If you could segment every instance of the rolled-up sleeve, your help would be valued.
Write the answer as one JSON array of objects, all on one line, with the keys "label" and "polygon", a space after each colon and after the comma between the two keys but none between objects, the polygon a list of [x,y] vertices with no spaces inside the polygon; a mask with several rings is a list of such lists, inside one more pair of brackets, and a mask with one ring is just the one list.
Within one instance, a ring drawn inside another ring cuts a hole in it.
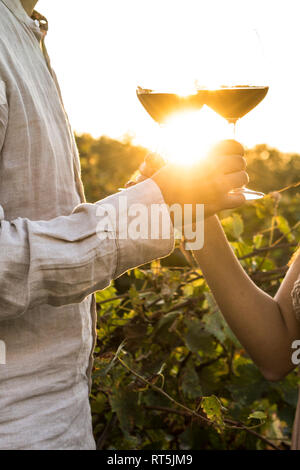
[{"label": "rolled-up sleeve", "polygon": [[[161,193],[157,185],[150,179],[133,187],[102,200],[94,204],[81,204],[68,216],[62,216],[49,221],[32,221],[21,218],[11,221],[5,220],[5,214],[0,206],[0,299],[0,320],[12,318],[22,315],[30,308],[43,304],[58,306],[81,302],[86,296],[109,285],[113,279],[118,277],[127,270],[155,259],[167,256],[172,251],[174,244],[173,228],[168,211],[164,213],[164,228],[160,226],[153,227],[156,236],[151,236],[151,226],[145,235],[145,225],[159,223],[151,220],[151,208],[155,206],[166,207]],[[137,228],[136,220],[139,207],[141,211],[142,234],[138,237],[138,229],[130,234],[130,224]]]},{"label": "rolled-up sleeve", "polygon": [[4,140],[7,127],[8,117],[8,106],[6,94],[6,86],[4,81],[0,79],[0,149],[2,148]]}]

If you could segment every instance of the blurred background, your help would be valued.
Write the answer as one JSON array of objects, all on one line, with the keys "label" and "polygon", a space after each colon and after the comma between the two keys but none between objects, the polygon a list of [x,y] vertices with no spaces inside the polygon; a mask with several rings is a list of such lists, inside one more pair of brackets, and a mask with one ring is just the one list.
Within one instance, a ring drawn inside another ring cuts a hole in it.
[{"label": "blurred background", "polygon": [[[51,59],[60,81],[66,106],[72,125],[77,133],[87,132],[96,137],[104,135],[120,139],[126,134],[133,137],[135,143],[147,146],[152,139],[153,123],[136,98],[136,85],[145,85],[145,76],[154,87],[156,76],[167,74],[170,61],[167,53],[172,49],[175,41],[177,45],[179,69],[188,71],[197,66],[201,72],[201,57],[206,48],[205,33],[215,34],[217,43],[222,44],[222,37],[218,36],[219,29],[230,31],[238,26],[242,29],[254,29],[258,32],[264,54],[263,77],[270,90],[265,100],[238,124],[238,138],[249,147],[259,143],[266,143],[285,152],[300,152],[300,134],[298,128],[298,105],[300,100],[298,47],[300,42],[299,15],[299,2],[295,0],[263,0],[240,0],[188,0],[184,2],[177,0],[112,0],[108,2],[96,0],[40,0],[37,9],[49,19],[49,31],[47,43]],[[236,38],[236,47],[240,41]]]},{"label": "blurred background", "polygon": [[[273,296],[288,268],[287,264],[300,239],[300,138],[297,107],[300,101],[298,47],[300,41],[298,0],[205,1],[199,0],[111,0],[107,2],[96,0],[40,0],[37,9],[49,19],[48,50],[61,85],[66,108],[75,131],[81,159],[82,174],[88,202],[93,202],[117,191],[131,176],[143,160],[153,142],[155,124],[142,107],[136,96],[136,85],[155,87],[155,81],[170,74],[181,80],[196,69],[204,75],[207,70],[202,61],[208,46],[208,37],[215,37],[215,47],[223,45],[220,30],[251,29],[257,30],[263,58],[256,73],[271,88],[265,100],[238,123],[237,137],[247,148],[246,154],[251,182],[249,187],[266,193],[266,198],[245,205],[239,211],[227,211],[220,215],[227,236],[243,267],[256,284]],[[160,264],[156,262],[125,274],[105,290],[96,294],[99,321],[91,403],[95,438],[99,449],[289,449],[300,380],[295,371],[279,383],[267,382],[229,329],[217,307],[199,269],[178,243],[174,253]],[[126,355],[119,353],[130,369],[115,360],[116,350],[125,339]],[[170,66],[172,49],[178,53],[177,76]],[[218,138],[217,114],[212,115],[211,128]],[[174,400],[151,388],[154,383]],[[147,384],[136,377],[132,370],[148,380]],[[185,134],[187,153],[192,144]],[[211,70],[218,70],[219,63],[210,63]],[[239,37],[232,47],[239,48]],[[199,125],[199,140],[204,129]],[[197,417],[192,413],[186,409],[197,410]],[[177,403],[185,405],[185,412]]]}]

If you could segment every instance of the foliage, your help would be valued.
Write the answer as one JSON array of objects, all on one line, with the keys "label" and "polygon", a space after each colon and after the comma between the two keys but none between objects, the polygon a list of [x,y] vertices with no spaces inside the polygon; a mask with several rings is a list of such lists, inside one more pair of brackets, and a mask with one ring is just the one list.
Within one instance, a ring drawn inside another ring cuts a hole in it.
[{"label": "foliage", "polygon": [[[104,291],[97,293],[98,315],[98,335],[91,402],[95,436],[99,449],[269,449],[276,447],[284,449],[289,447],[297,397],[298,378],[294,371],[282,381],[275,383],[266,381],[246,353],[224,320],[198,268],[191,266],[178,246],[174,254],[160,265],[156,263],[129,272]],[[264,146],[259,146],[247,152],[253,188],[271,193],[262,200],[247,205],[238,211],[221,214],[223,226],[232,245],[244,268],[257,285],[272,295],[276,292],[287,269],[287,263],[299,240],[300,195],[296,187],[282,192],[273,191],[297,182],[297,171],[300,167],[300,155],[290,156]],[[130,142],[122,143],[103,138],[95,141],[89,136],[81,136],[78,140],[83,162],[83,177],[90,201],[99,199],[100,187],[104,196],[114,191],[127,180],[145,154],[145,150],[133,146]],[[103,164],[103,154],[112,160]],[[89,168],[90,158],[94,158],[93,168]]]},{"label": "foliage", "polygon": [[131,176],[138,168],[140,164],[144,159],[147,152],[144,148],[133,146],[129,137],[125,138],[122,142],[105,136],[98,139],[93,139],[89,134],[83,134],[76,137],[77,143],[80,153],[82,176],[84,183],[86,195],[89,202],[95,202],[115,192],[127,182]]}]

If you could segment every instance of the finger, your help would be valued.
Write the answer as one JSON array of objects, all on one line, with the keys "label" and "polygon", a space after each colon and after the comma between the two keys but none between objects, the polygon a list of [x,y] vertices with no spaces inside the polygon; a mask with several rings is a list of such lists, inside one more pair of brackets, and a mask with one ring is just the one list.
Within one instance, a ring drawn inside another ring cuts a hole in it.
[{"label": "finger", "polygon": [[205,204],[204,207],[204,218],[207,218],[221,211],[225,210],[234,209],[242,206],[246,201],[246,200],[245,196],[241,193],[230,193],[226,195],[217,203],[215,204]]},{"label": "finger", "polygon": [[139,170],[141,174],[142,175],[149,178],[158,170],[148,164],[149,163],[143,162],[140,167]]},{"label": "finger", "polygon": [[228,193],[224,198],[220,205],[221,209],[219,210],[232,209],[237,208],[243,205],[246,201],[246,199],[243,193]]},{"label": "finger", "polygon": [[219,191],[219,193],[226,193],[233,189],[239,188],[243,186],[248,184],[249,180],[248,174],[244,171],[241,171],[237,172],[225,175],[222,175],[216,179],[217,191]]},{"label": "finger", "polygon": [[139,175],[136,179],[136,184],[144,181],[149,178],[143,175]]},{"label": "finger", "polygon": [[204,176],[209,178],[215,175],[227,174],[242,171],[246,169],[247,165],[246,161],[244,157],[240,155],[224,155],[220,156],[216,159],[204,162],[200,162],[192,168],[193,173],[200,172]]},{"label": "finger", "polygon": [[238,142],[234,140],[224,140],[217,143],[217,144],[212,147],[209,153],[209,157],[215,158],[221,155],[239,155],[243,156],[244,154],[244,149],[242,145]]},{"label": "finger", "polygon": [[145,176],[150,177],[165,165],[165,162],[161,156],[157,154],[148,154],[145,159],[145,161],[141,164],[139,169],[140,173],[144,175]]},{"label": "finger", "polygon": [[141,182],[142,182],[149,178],[142,175],[139,175],[136,179],[135,181],[131,180],[126,183],[124,187],[127,188],[131,187]]},{"label": "finger", "polygon": [[149,153],[145,158],[145,162],[151,166],[156,167],[160,167],[164,165],[165,163],[164,159],[158,154],[156,153]]},{"label": "finger", "polygon": [[152,163],[153,162],[154,162],[156,158],[156,154],[154,153],[148,153],[145,158],[145,162],[151,165]]},{"label": "finger", "polygon": [[244,157],[240,155],[224,155],[220,157],[220,161],[216,160],[215,163],[215,167],[218,168],[219,166],[220,173],[225,173],[225,174],[237,172],[242,171],[246,169],[247,165],[246,161]]},{"label": "finger", "polygon": [[137,182],[131,180],[127,182],[124,187],[127,188],[128,188],[135,185],[136,183]]}]

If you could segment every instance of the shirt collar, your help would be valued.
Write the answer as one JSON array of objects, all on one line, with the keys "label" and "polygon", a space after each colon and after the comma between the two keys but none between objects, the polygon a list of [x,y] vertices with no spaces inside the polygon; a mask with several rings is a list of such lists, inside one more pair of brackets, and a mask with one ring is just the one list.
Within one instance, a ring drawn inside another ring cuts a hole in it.
[{"label": "shirt collar", "polygon": [[22,5],[20,0],[1,0],[18,20],[26,24],[33,29],[39,30],[43,38],[47,34],[48,28],[48,22],[46,18],[35,10],[30,18],[24,9]]}]

